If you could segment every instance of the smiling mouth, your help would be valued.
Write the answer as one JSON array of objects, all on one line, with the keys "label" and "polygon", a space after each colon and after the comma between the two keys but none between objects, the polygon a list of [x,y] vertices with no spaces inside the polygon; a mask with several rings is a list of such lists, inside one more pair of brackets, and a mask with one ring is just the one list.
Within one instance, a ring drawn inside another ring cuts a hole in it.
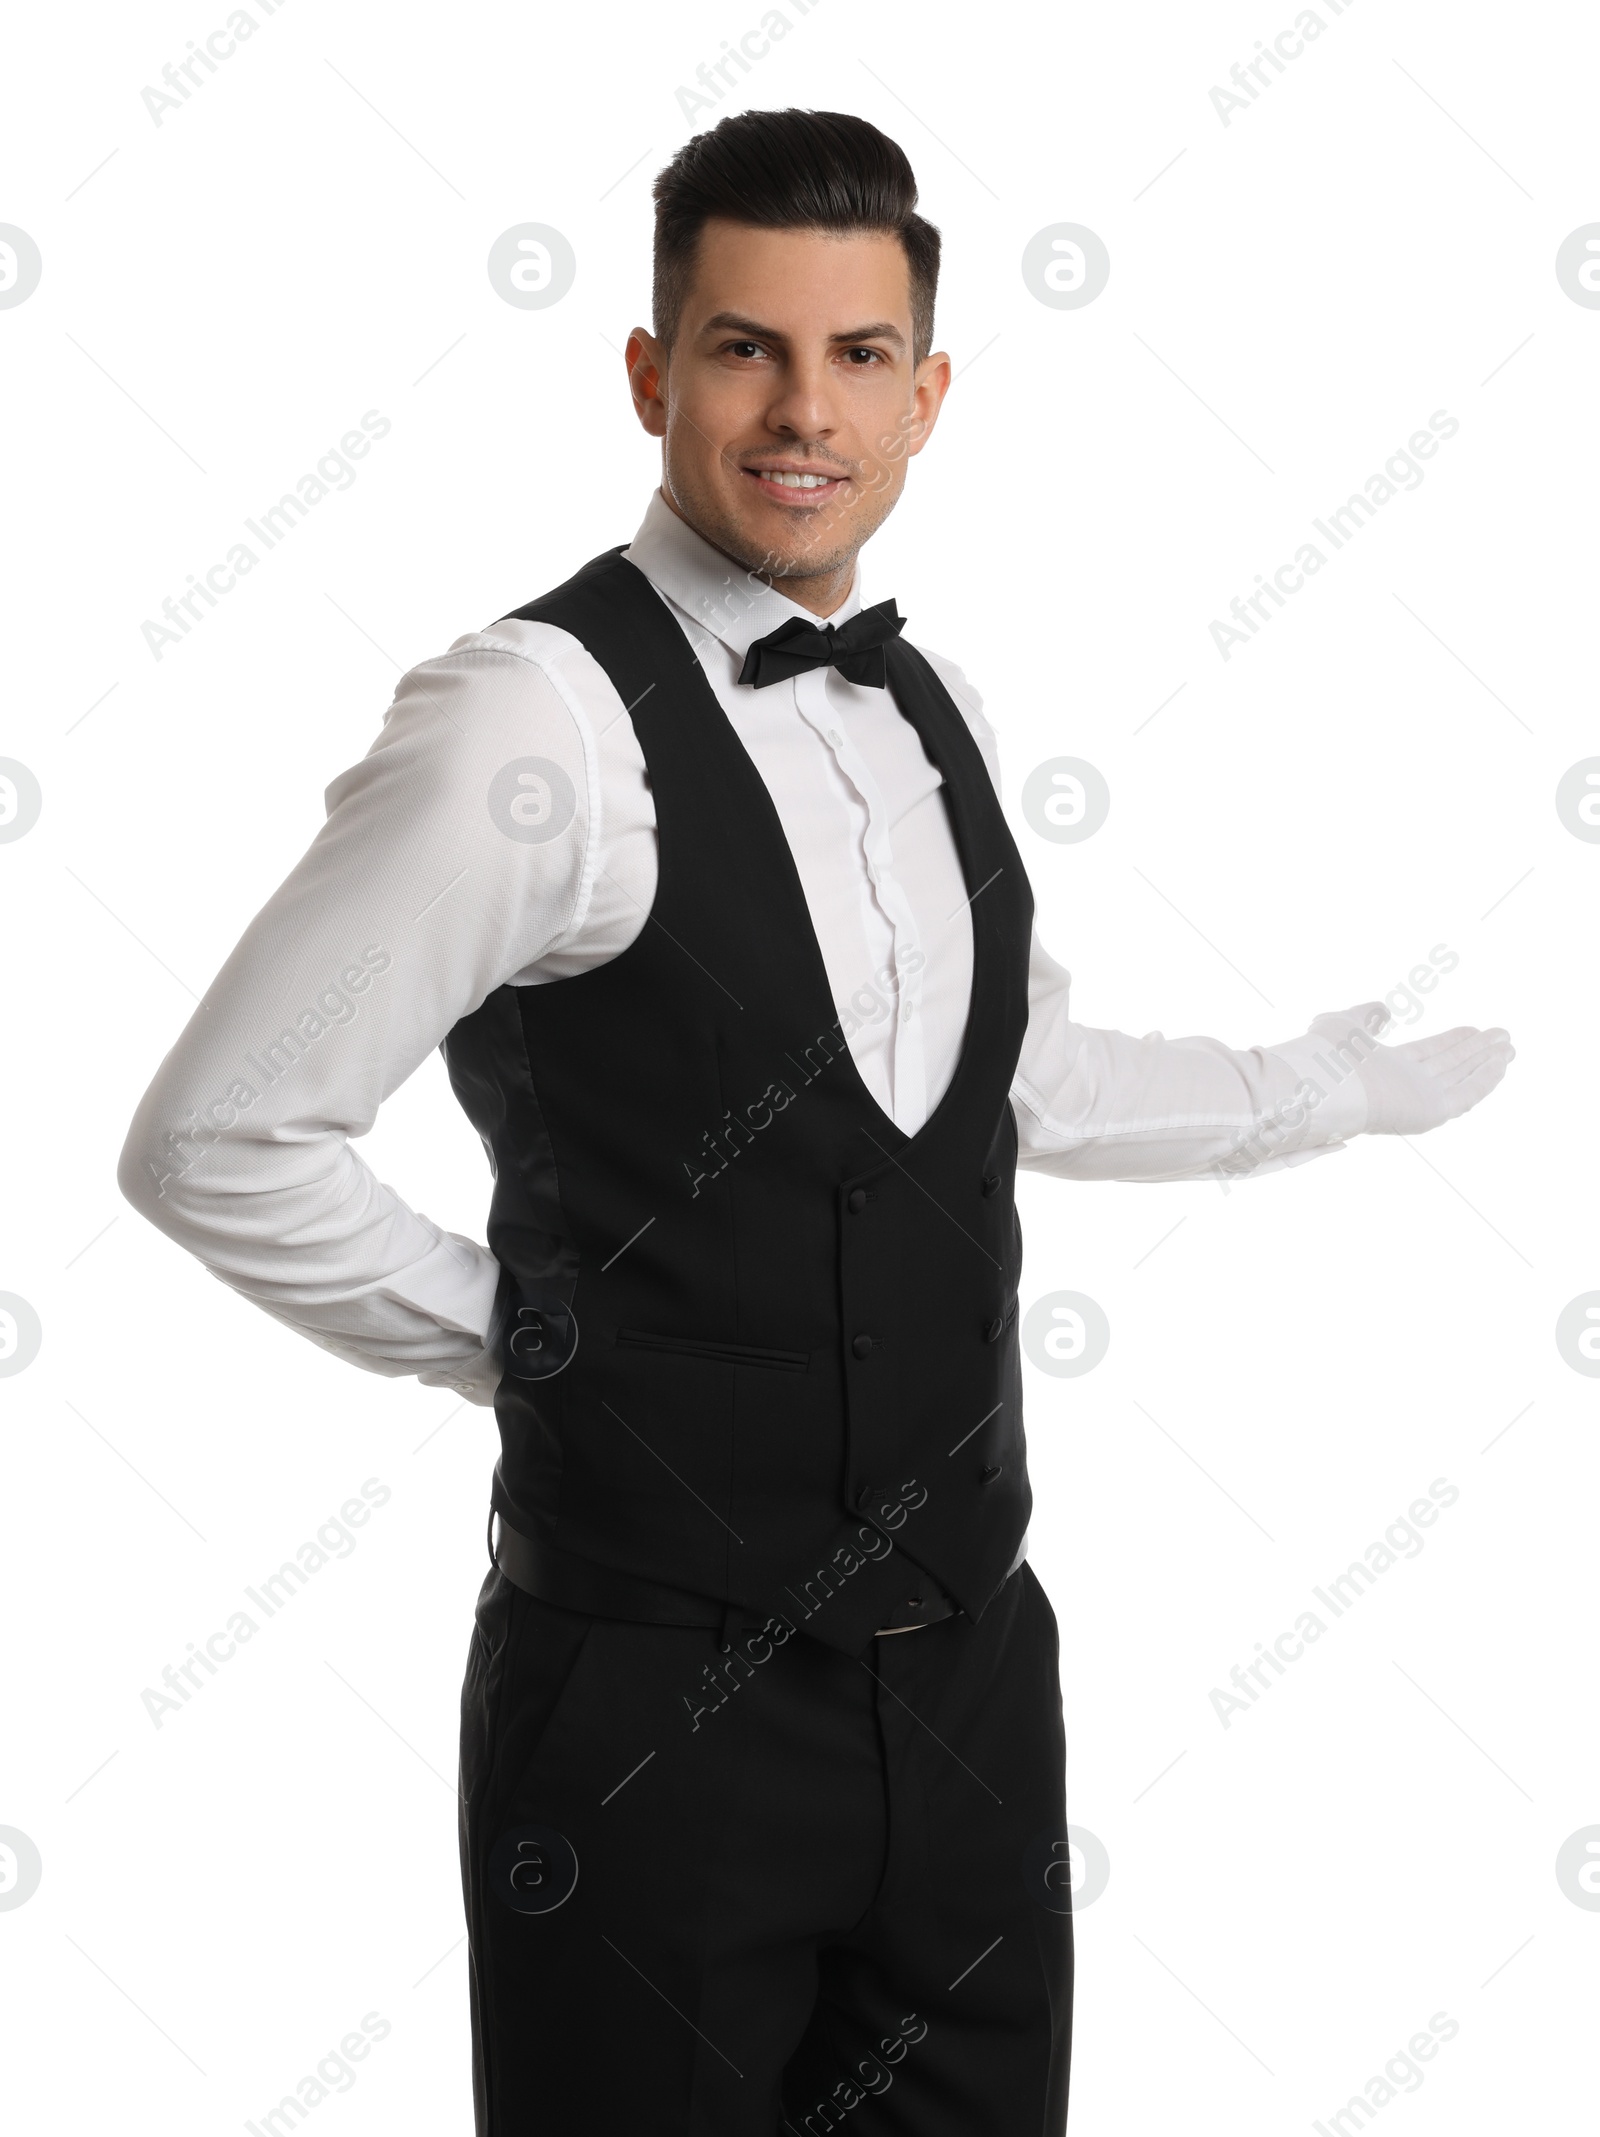
[{"label": "smiling mouth", "polygon": [[818,470],[777,468],[746,467],[740,470],[743,476],[753,481],[761,492],[773,501],[784,505],[807,507],[830,498],[846,487],[850,477]]}]

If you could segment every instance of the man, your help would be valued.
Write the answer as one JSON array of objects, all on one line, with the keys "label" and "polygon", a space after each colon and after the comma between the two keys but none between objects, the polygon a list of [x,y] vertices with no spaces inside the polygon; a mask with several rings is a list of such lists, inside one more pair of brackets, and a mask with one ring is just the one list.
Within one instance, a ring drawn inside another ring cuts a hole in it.
[{"label": "man", "polygon": [[[1056,1622],[1029,1566],[1017,1319],[1016,1163],[1071,1177],[1172,1179],[1230,1167],[1258,1129],[1284,1164],[1366,1129],[1417,1133],[1475,1104],[1512,1058],[1503,1032],[1374,1048],[1375,1004],[1265,1050],[1092,1031],[1070,1021],[1067,977],[1032,938],[1030,890],[999,805],[994,737],[959,669],[907,642],[892,600],[862,607],[857,561],[933,431],[951,367],[931,346],[938,249],[901,150],[858,118],[796,111],[735,116],[687,144],[657,181],[654,325],[626,345],[635,413],[663,448],[663,480],[631,545],[406,675],[370,754],[328,789],[328,824],[238,946],[138,1111],[120,1174],[128,1197],[230,1284],[343,1358],[496,1404],[503,1448],[463,1705],[461,1808],[479,2132],[773,2134],[780,2129],[1010,2137],[1065,2127],[1071,1973]],[[436,1044],[496,1174],[486,1249],[414,1214],[347,1145]]]}]

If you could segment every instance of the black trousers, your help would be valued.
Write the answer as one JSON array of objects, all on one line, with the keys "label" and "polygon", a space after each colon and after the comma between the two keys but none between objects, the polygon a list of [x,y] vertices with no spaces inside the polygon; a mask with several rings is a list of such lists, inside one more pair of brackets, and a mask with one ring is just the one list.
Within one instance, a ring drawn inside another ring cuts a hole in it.
[{"label": "black trousers", "polygon": [[463,1694],[461,1844],[468,1927],[478,2137],[762,2137],[844,2130],[852,2137],[1059,2137],[1066,2121],[1072,1958],[1065,1865],[1064,1755],[1055,1617],[1026,1564],[976,1624],[964,1616],[876,1640],[855,1659],[778,1626],[740,1629],[725,1654],[720,1632],[587,1617],[532,1598],[492,1568],[480,1596]]}]

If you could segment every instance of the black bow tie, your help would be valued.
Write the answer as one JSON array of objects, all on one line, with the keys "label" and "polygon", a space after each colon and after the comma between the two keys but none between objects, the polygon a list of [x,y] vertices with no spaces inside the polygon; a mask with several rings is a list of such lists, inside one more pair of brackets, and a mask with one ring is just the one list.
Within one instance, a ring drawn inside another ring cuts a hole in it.
[{"label": "black bow tie", "polygon": [[751,645],[737,681],[760,689],[818,667],[835,666],[844,678],[856,684],[882,688],[886,683],[885,644],[903,630],[905,621],[892,598],[862,610],[841,626],[819,626],[794,617]]}]

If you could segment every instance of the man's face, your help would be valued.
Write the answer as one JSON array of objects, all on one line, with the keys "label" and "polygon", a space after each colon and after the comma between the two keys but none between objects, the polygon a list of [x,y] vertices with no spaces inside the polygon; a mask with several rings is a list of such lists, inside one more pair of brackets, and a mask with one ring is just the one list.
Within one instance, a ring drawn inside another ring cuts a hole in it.
[{"label": "man's face", "polygon": [[927,441],[949,380],[949,361],[938,353],[914,365],[908,264],[902,244],[892,235],[760,229],[715,218],[701,232],[694,274],[669,356],[642,328],[629,337],[627,357],[636,409],[646,429],[664,440],[663,491],[679,514],[729,557],[786,584],[791,597],[825,615],[848,591],[856,552],[888,515],[903,488],[907,461]]}]

